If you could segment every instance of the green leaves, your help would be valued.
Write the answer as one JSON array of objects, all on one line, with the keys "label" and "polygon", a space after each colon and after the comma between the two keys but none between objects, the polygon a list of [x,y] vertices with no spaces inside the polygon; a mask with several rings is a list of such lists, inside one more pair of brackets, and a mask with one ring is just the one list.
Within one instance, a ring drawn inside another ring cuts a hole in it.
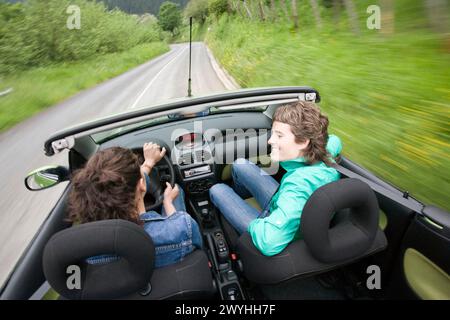
[{"label": "green leaves", "polygon": [[318,89],[322,97],[321,108],[330,118],[330,132],[339,135],[344,144],[344,155],[422,200],[448,210],[450,206],[448,199],[448,186],[450,179],[450,128],[450,90],[448,85],[450,81],[450,56],[439,48],[440,35],[421,29],[395,34],[388,37],[369,31],[361,32],[361,37],[356,37],[351,33],[325,25],[319,33],[313,23],[303,25],[302,34],[290,34],[288,24],[260,22],[236,16],[223,17],[209,25],[210,31],[206,35],[206,41],[217,59],[242,87],[259,87],[289,85],[307,85]]},{"label": "green leaves", "polygon": [[194,21],[203,24],[208,16],[208,0],[190,0],[187,5],[184,11],[184,15],[186,18],[193,17]]},{"label": "green leaves", "polygon": [[165,2],[161,5],[160,9],[158,19],[159,17],[159,23],[162,29],[174,33],[175,29],[180,28],[182,21],[181,11],[178,5],[172,2]]},{"label": "green leaves", "polygon": [[228,7],[228,1],[226,0],[210,0],[209,3],[208,7],[209,13],[216,16],[216,17],[220,17],[221,15],[227,11]]},{"label": "green leaves", "polygon": [[[144,17],[129,15],[117,9],[110,11],[100,2],[81,0],[29,0],[24,4],[0,4],[0,74],[11,73],[37,66],[42,66],[58,62],[80,60],[100,54],[119,52],[126,50],[139,44],[161,40],[161,30],[155,18],[148,14]],[[66,9],[71,5],[78,6],[80,15],[80,29],[68,29],[67,22],[70,16]]]}]

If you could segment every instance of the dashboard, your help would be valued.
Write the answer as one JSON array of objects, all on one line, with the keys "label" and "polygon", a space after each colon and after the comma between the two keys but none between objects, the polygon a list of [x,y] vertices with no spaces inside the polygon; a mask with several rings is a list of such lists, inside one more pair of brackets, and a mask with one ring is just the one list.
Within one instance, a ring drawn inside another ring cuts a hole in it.
[{"label": "dashboard", "polygon": [[174,146],[178,149],[182,149],[186,150],[201,146],[204,142],[203,135],[202,133],[197,133],[191,132],[179,136],[175,139]]},{"label": "dashboard", "polygon": [[213,156],[214,148],[214,144],[207,141],[202,132],[189,132],[178,136],[174,140],[174,147],[171,152],[172,162],[178,165],[179,173],[181,178],[186,181],[191,180],[195,177],[208,175],[214,173],[214,161]]},{"label": "dashboard", "polygon": [[[142,154],[142,147],[145,142],[151,141],[165,147],[172,163],[177,176],[175,180],[191,193],[201,193],[208,189],[212,184],[216,182],[224,165],[230,163],[238,157],[250,157],[254,156],[248,145],[267,146],[271,124],[271,120],[260,112],[238,112],[218,115],[210,115],[205,117],[188,119],[157,125],[132,132],[105,142],[101,145],[100,149],[116,146],[130,148]],[[256,134],[250,135],[248,130],[256,128]],[[239,130],[244,132],[238,134]]]}]

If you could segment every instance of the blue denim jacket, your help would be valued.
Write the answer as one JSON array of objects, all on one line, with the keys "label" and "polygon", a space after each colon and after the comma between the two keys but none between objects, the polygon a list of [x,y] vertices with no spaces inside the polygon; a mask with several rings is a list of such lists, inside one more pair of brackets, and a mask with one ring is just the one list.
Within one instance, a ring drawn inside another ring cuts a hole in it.
[{"label": "blue denim jacket", "polygon": [[[191,253],[196,248],[201,249],[203,245],[200,231],[197,222],[186,212],[179,209],[177,203],[173,203],[178,211],[169,216],[159,214],[155,211],[151,211],[141,214],[140,218],[144,223],[144,229],[152,238],[155,248],[155,268],[163,267],[181,261],[187,255]],[[90,264],[101,264],[115,261],[120,258],[116,255],[104,254],[89,258],[86,261]],[[180,193],[177,200],[184,204],[184,192],[180,187]],[[148,190],[149,179],[146,174],[147,189]]]},{"label": "blue denim jacket", "polygon": [[155,268],[162,267],[179,261],[192,252],[196,248],[202,249],[202,240],[198,224],[187,212],[181,211],[177,211],[169,216],[163,216],[154,211],[150,211],[141,215],[141,219],[145,222],[144,227],[145,231],[152,237],[155,248]]},{"label": "blue denim jacket", "polygon": [[[198,224],[189,214],[183,211],[178,211],[168,217],[161,215],[154,211],[150,211],[141,215],[141,219],[145,222],[144,226],[145,231],[151,236],[155,247],[155,268],[163,267],[180,261],[194,250],[202,248],[202,240]],[[104,254],[86,259],[89,264],[100,264],[109,263],[118,260],[119,256],[108,254]]]}]

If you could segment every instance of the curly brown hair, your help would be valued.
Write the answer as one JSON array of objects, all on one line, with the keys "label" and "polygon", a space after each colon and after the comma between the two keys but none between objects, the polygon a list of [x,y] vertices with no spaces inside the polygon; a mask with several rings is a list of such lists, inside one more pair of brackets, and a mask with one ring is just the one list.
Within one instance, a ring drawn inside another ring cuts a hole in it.
[{"label": "curly brown hair", "polygon": [[134,222],[138,224],[142,224],[139,218],[139,213],[136,204],[136,187],[141,177],[139,157],[130,150],[119,147],[113,147],[104,150],[97,153],[87,161],[85,167],[75,172],[72,181],[72,187],[70,192],[68,201],[69,219],[75,223],[83,223],[108,219],[122,219]]},{"label": "curly brown hair", "polygon": [[297,143],[303,143],[309,138],[310,142],[304,151],[303,155],[306,161],[306,163],[311,164],[321,161],[330,166],[332,165],[331,159],[331,155],[327,152],[326,147],[328,140],[328,117],[322,114],[320,108],[313,102],[300,101],[283,105],[277,108],[273,116],[272,120],[284,123],[289,125]]}]

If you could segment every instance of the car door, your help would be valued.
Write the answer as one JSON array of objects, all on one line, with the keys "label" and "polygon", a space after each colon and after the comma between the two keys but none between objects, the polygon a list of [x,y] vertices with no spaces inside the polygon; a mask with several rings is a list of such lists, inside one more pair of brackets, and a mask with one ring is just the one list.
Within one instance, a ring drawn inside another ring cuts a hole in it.
[{"label": "car door", "polygon": [[387,299],[429,299],[450,300],[450,213],[438,208],[431,206],[425,206],[420,214],[415,213],[403,237],[390,280]]},{"label": "car door", "polygon": [[373,258],[372,263],[379,267],[381,279],[381,287],[374,293],[376,297],[383,299],[443,299],[450,300],[450,213],[442,209],[421,203],[413,197],[374,175],[370,171],[343,157],[340,163],[343,166],[341,170],[345,175],[362,179],[369,183],[376,194],[380,209],[380,227],[384,232],[388,241],[388,248]]}]

